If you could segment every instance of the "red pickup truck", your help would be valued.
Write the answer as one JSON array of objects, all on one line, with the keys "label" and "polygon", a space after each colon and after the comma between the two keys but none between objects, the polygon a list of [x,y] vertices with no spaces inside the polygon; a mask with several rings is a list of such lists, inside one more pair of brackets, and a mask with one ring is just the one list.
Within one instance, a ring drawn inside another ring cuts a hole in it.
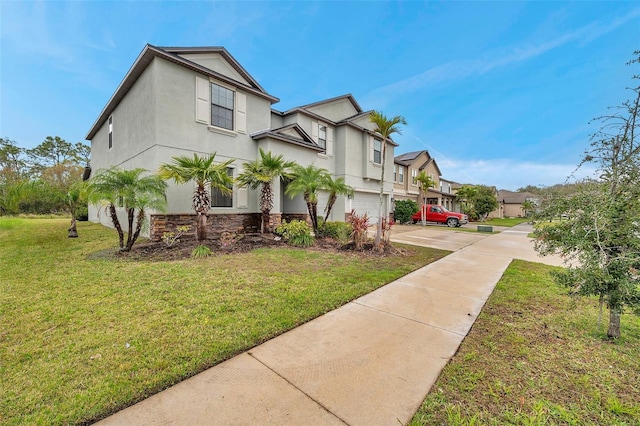
[{"label": "red pickup truck", "polygon": [[413,224],[422,221],[422,212],[424,210],[427,223],[428,222],[433,222],[445,224],[449,227],[459,227],[463,224],[468,224],[468,219],[467,215],[455,212],[451,212],[442,206],[438,205],[428,205],[422,205],[422,211],[418,211],[412,217]]}]

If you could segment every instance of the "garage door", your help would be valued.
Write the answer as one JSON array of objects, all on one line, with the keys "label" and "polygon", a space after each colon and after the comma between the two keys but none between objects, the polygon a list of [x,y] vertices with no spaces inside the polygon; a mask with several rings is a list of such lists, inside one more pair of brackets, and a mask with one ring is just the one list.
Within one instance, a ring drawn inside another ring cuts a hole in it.
[{"label": "garage door", "polygon": [[[378,222],[379,194],[366,193],[362,192],[355,192],[353,199],[351,200],[351,208],[355,210],[356,214],[361,215],[365,213],[368,215],[370,224],[374,224]],[[386,208],[386,201],[387,197],[386,194],[383,198],[383,213]]]}]

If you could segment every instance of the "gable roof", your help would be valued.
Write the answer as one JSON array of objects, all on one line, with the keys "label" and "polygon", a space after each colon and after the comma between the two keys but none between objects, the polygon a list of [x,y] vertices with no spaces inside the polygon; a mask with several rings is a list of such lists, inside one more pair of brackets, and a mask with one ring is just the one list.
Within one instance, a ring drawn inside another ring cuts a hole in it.
[{"label": "gable roof", "polygon": [[[267,93],[257,82],[229,53],[224,47],[215,46],[209,47],[159,47],[147,44],[129,70],[103,109],[87,134],[85,138],[90,141],[133,86],[143,72],[155,58],[160,58],[200,73],[217,79],[269,100],[272,103],[279,102],[278,98]],[[231,67],[243,77],[250,85],[235,80],[185,58],[179,55],[192,53],[213,53],[220,54]]]},{"label": "gable roof", "polygon": [[516,192],[505,190],[499,190],[497,194],[497,198],[499,202],[506,204],[521,204],[528,200],[535,199],[539,199],[540,197],[532,193],[528,192]]},{"label": "gable roof", "polygon": [[296,122],[276,129],[266,129],[255,132],[249,135],[255,140],[258,140],[266,138],[270,138],[281,141],[294,144],[320,152],[325,151],[325,149],[316,144],[310,136]]},{"label": "gable roof", "polygon": [[300,106],[294,107],[285,111],[278,111],[272,108],[272,112],[281,116],[285,116],[297,113],[301,113],[327,122],[333,125],[338,124],[335,121],[321,115],[311,110],[312,108],[320,106],[326,105],[344,100],[348,100],[357,112],[357,116],[363,111],[355,99],[352,94],[346,94],[340,96]]},{"label": "gable roof", "polygon": [[325,100],[312,103],[297,107],[297,109],[301,109],[308,110],[314,107],[320,106],[342,100],[346,99],[350,102],[358,113],[360,113],[363,111],[362,109],[355,99],[352,94],[341,95],[336,97],[327,99]]},{"label": "gable roof", "polygon": [[[407,153],[394,157],[394,162],[401,165],[408,166],[412,164],[415,159],[419,157],[422,153],[426,153],[428,159],[432,159],[429,153],[425,149],[420,151],[415,151]],[[429,163],[424,163],[420,168],[422,168]]]}]

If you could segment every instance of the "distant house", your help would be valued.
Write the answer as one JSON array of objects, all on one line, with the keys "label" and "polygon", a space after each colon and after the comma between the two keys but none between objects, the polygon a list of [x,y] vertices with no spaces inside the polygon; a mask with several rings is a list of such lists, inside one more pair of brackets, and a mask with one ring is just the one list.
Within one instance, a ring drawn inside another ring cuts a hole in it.
[{"label": "distant house", "polygon": [[524,203],[528,201],[536,205],[539,205],[541,199],[537,195],[527,192],[514,192],[506,190],[499,190],[496,195],[499,207],[491,213],[490,213],[489,218],[523,217],[527,217],[524,207]]},{"label": "distant house", "polygon": [[[394,200],[403,200],[410,199],[420,204],[437,204],[442,205],[448,209],[454,211],[458,209],[456,201],[455,190],[459,185],[451,181],[442,178],[440,170],[434,158],[426,150],[411,152],[399,155],[394,158],[393,191]],[[422,192],[417,178],[423,170],[434,182],[434,187],[428,189],[426,193]]]},{"label": "distant house", "polygon": [[[161,164],[169,162],[175,156],[216,153],[216,160],[235,159],[227,172],[235,178],[241,173],[243,163],[258,159],[260,148],[304,166],[313,165],[326,169],[334,178],[341,177],[355,190],[352,197],[339,197],[329,219],[343,222],[354,208],[358,214],[367,213],[373,222],[377,221],[383,143],[387,150],[383,197],[385,213],[389,212],[393,191],[393,156],[396,143],[373,132],[374,126],[353,96],[348,94],[282,111],[271,108],[279,99],[269,93],[222,47],[160,47],[146,45],[88,132],[86,139],[90,141],[93,172],[115,166],[126,169],[141,167],[155,172]],[[232,195],[226,196],[212,191],[212,215],[219,218],[208,222],[217,226],[222,223],[234,230],[256,228],[260,221],[258,199],[258,192],[234,185]],[[168,210],[166,215],[152,215],[152,221],[191,214],[192,186],[171,184],[167,192]],[[274,182],[274,204],[272,220],[278,224],[283,217],[307,214],[306,205],[301,196],[292,199],[284,195],[286,182]],[[99,215],[92,206],[89,219],[109,224],[105,215]],[[324,208],[328,194],[320,194],[319,210]],[[152,223],[152,233],[162,230]]]}]

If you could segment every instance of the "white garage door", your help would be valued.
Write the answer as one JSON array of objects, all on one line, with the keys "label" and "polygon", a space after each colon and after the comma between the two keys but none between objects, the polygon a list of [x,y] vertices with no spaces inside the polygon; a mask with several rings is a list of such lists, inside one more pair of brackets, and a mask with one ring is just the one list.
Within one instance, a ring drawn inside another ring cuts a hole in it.
[{"label": "white garage door", "polygon": [[[365,213],[368,215],[370,224],[376,224],[378,221],[379,194],[366,193],[360,192],[355,192],[353,199],[351,200],[351,208],[355,210],[356,214],[361,215]],[[386,202],[387,196],[383,195],[383,214],[386,209]]]}]

